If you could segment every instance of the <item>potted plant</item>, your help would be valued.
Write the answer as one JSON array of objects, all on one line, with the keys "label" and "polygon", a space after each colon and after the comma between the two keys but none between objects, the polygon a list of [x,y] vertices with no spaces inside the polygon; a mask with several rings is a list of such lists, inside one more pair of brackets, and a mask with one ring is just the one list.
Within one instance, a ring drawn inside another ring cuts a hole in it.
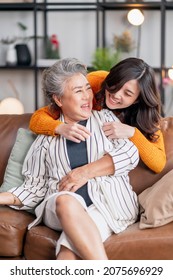
[{"label": "potted plant", "polygon": [[92,60],[92,64],[93,70],[104,70],[109,71],[111,67],[112,67],[120,61],[120,52],[112,49],[110,48],[106,48],[106,47],[104,48],[97,48],[93,54]]}]

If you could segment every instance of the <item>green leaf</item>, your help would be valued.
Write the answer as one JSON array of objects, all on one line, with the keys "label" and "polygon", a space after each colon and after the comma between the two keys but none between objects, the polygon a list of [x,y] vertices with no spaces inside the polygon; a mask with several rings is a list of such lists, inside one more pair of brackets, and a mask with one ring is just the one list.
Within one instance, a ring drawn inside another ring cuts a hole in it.
[{"label": "green leaf", "polygon": [[20,22],[18,22],[18,25],[21,30],[26,31],[27,30],[27,26]]},{"label": "green leaf", "polygon": [[118,51],[113,50],[109,48],[97,48],[94,53],[93,55],[92,66],[93,66],[95,70],[104,70],[108,71],[116,64],[120,61],[120,52]]}]

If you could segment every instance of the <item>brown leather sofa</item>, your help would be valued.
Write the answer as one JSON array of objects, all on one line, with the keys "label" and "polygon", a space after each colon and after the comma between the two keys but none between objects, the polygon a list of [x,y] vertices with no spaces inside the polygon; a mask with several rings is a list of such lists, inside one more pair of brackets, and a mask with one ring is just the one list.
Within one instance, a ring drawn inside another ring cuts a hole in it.
[{"label": "brown leather sofa", "polygon": [[[56,232],[48,228],[42,224],[33,228],[29,231],[27,230],[27,226],[34,218],[34,216],[24,211],[17,211],[5,206],[0,206],[0,259],[11,259],[46,260],[55,259],[55,247],[56,241],[59,237],[59,232]],[[126,230],[118,235],[113,235],[105,242],[105,246],[109,259],[115,260],[117,259],[122,260],[137,259],[135,260],[152,259],[173,259],[173,222],[160,227],[149,229],[139,230],[139,221]],[[163,120],[163,130],[168,161],[165,168],[160,174],[155,174],[147,169],[141,162],[138,167],[130,173],[131,183],[138,194],[161,178],[163,175],[173,168],[173,117]],[[23,115],[0,115],[0,183],[2,185],[4,173],[12,147],[15,141],[17,129],[21,127],[27,128],[31,114],[25,114]]]}]

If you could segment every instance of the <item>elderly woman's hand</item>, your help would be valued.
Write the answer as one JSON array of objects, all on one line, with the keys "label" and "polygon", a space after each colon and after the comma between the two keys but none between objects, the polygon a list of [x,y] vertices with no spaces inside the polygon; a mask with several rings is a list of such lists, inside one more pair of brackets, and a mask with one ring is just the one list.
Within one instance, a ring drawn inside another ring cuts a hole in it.
[{"label": "elderly woman's hand", "polygon": [[56,129],[55,130],[56,134],[59,134],[63,136],[67,139],[77,143],[80,143],[81,141],[85,141],[91,134],[89,130],[85,127],[81,125],[76,123],[68,124],[65,123],[63,124],[58,125]]},{"label": "elderly woman's hand", "polygon": [[76,168],[69,172],[67,175],[63,177],[59,184],[59,191],[69,191],[74,192],[87,183],[88,179],[89,179],[87,173],[85,166],[81,166],[81,167]]},{"label": "elderly woman's hand", "polygon": [[131,126],[124,124],[120,122],[107,122],[103,124],[103,130],[106,136],[110,139],[128,138],[132,137],[133,136],[135,132],[135,128]]},{"label": "elderly woman's hand", "polygon": [[22,204],[18,197],[12,193],[10,192],[2,192],[0,195],[0,205],[13,205],[22,206]]}]

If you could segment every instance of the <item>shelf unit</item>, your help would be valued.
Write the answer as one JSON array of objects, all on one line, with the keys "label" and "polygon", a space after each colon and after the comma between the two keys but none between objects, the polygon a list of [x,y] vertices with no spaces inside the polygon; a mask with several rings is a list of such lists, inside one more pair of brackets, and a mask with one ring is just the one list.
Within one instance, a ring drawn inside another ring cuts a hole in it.
[{"label": "shelf unit", "polygon": [[23,70],[29,70],[33,71],[34,77],[34,99],[35,109],[37,109],[38,105],[38,97],[37,90],[38,86],[37,81],[38,83],[37,74],[37,62],[36,64],[37,47],[36,34],[37,30],[36,25],[37,27],[37,9],[36,0],[35,0],[31,3],[4,3],[0,3],[0,12],[7,11],[11,13],[16,11],[23,12],[29,12],[33,14],[34,26],[34,48],[35,58],[33,64],[30,66],[6,66],[1,66],[0,64],[0,71],[5,71],[10,70],[14,71]]},{"label": "shelf unit", "polygon": [[161,15],[160,30],[161,34],[160,39],[160,67],[155,69],[159,73],[160,77],[160,81],[162,97],[162,101],[164,104],[164,89],[162,79],[165,75],[165,71],[167,70],[165,66],[165,41],[166,19],[166,10],[173,10],[173,2],[168,2],[163,0],[156,2],[121,2],[102,0],[96,0],[92,2],[53,2],[49,3],[47,0],[43,0],[43,2],[38,2],[35,0],[31,3],[0,3],[0,12],[5,11],[13,12],[14,11],[27,11],[33,13],[34,39],[34,61],[32,66],[23,67],[19,66],[10,67],[8,66],[0,66],[0,71],[9,70],[14,70],[14,71],[27,69],[33,71],[34,75],[34,87],[35,109],[39,108],[38,107],[38,74],[39,70],[44,68],[37,65],[38,50],[37,49],[37,30],[38,26],[37,17],[38,12],[41,12],[43,17],[43,23],[44,27],[43,30],[44,42],[46,42],[46,38],[48,34],[47,25],[48,27],[48,13],[53,11],[54,12],[63,12],[74,11],[78,12],[85,11],[89,12],[94,11],[95,13],[96,35],[95,42],[96,47],[104,47],[106,44],[105,39],[106,31],[106,21],[107,11],[112,11],[129,10],[133,8],[139,8],[143,10],[155,10],[160,11]]}]

